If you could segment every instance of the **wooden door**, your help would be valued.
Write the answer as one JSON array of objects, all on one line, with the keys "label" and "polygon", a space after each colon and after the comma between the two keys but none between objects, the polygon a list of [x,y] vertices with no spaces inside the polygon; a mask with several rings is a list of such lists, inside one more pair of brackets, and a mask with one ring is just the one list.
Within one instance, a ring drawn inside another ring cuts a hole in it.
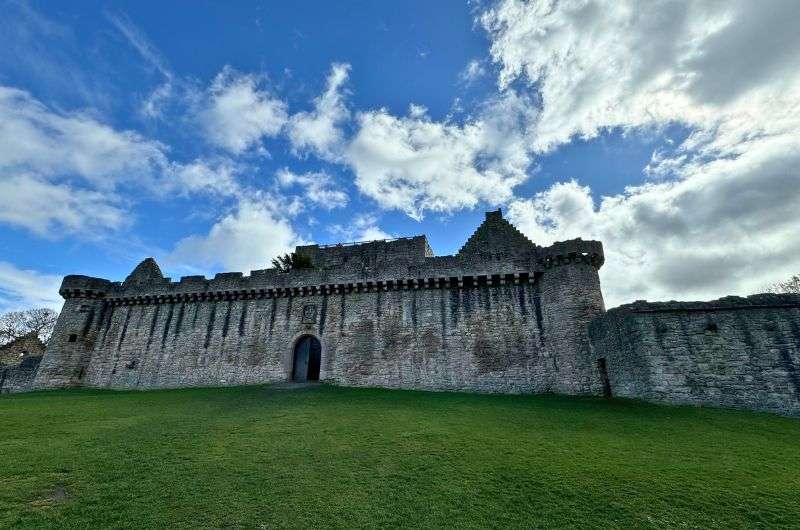
[{"label": "wooden door", "polygon": [[303,337],[295,346],[293,373],[292,379],[297,382],[304,382],[307,380],[310,348],[310,337]]}]

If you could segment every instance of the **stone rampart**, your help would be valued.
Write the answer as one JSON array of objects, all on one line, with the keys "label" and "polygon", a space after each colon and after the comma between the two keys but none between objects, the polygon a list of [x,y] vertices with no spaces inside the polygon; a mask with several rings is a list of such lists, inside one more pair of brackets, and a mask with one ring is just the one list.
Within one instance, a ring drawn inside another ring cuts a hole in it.
[{"label": "stone rampart", "polygon": [[800,295],[779,295],[763,294],[745,298],[730,297],[708,302],[668,302],[656,303],[638,302],[613,309],[590,324],[589,330],[595,358],[605,364],[611,392],[615,395],[674,404],[706,405],[777,412],[783,414],[800,415]]},{"label": "stone rampart", "polygon": [[[597,374],[591,359],[586,326],[603,308],[597,271],[603,262],[600,242],[576,240],[542,248],[527,240],[497,212],[491,212],[465,248],[455,256],[433,257],[424,236],[364,244],[298,247],[312,259],[312,269],[283,272],[274,269],[218,274],[211,280],[193,275],[174,282],[164,277],[153,259],[144,260],[123,283],[78,276],[65,277],[61,290],[66,301],[35,383],[38,387],[90,386],[120,388],[144,388],[261,383],[291,379],[295,343],[304,335],[314,335],[322,344],[320,379],[346,385],[498,392],[537,392],[598,393]],[[481,251],[478,241],[493,241],[488,252]]]}]

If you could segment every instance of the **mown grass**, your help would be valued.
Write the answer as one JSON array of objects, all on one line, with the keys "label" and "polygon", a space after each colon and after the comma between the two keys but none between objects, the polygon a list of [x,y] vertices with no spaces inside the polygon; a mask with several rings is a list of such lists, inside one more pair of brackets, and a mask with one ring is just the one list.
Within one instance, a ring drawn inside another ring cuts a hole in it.
[{"label": "mown grass", "polygon": [[615,528],[772,528],[800,526],[800,420],[734,411],[658,406],[631,401],[549,396],[497,396],[339,388],[324,386],[289,391],[265,386],[142,392],[76,390],[9,396],[0,398],[0,526],[40,528],[258,528],[365,527],[550,528],[554,527]]}]

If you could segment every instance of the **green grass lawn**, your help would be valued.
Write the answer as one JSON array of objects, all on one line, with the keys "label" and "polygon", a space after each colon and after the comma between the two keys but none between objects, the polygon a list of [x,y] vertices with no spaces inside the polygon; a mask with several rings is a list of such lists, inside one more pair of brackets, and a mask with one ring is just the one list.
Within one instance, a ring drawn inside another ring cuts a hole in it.
[{"label": "green grass lawn", "polygon": [[800,420],[769,415],[720,410],[658,406],[631,401],[549,396],[497,396],[339,388],[326,386],[289,390],[264,386],[143,392],[76,390],[0,397],[0,527],[71,528],[126,527],[130,528],[199,527],[248,528],[372,527],[545,528],[555,527],[654,528],[771,528],[800,526]]}]

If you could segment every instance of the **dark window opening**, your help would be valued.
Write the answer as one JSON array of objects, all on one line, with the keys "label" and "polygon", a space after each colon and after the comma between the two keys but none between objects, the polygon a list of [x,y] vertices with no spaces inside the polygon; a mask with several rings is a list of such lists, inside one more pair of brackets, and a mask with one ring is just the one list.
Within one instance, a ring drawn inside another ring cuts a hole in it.
[{"label": "dark window opening", "polygon": [[603,393],[604,397],[608,398],[612,398],[612,392],[608,375],[607,369],[606,358],[599,358],[597,361],[598,368],[600,373],[601,382],[603,387]]},{"label": "dark window opening", "polygon": [[70,342],[76,342],[77,340],[77,335],[75,334],[70,334],[68,340]]},{"label": "dark window opening", "polygon": [[718,332],[718,327],[716,323],[712,322],[709,322],[706,327],[706,331],[708,331],[714,333]]},{"label": "dark window opening", "polygon": [[309,335],[301,338],[295,346],[293,363],[292,380],[299,382],[311,381],[315,381],[319,380],[321,359],[321,345],[318,339]]}]

